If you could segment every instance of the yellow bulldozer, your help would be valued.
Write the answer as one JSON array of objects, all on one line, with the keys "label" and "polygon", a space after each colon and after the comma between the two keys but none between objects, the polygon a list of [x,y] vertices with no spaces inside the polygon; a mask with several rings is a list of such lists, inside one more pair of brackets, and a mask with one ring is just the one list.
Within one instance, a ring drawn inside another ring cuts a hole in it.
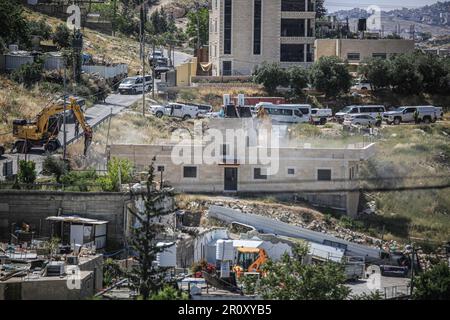
[{"label": "yellow bulldozer", "polygon": [[[49,152],[53,152],[61,147],[58,137],[62,121],[62,113],[64,113],[64,103],[55,103],[47,106],[37,115],[35,119],[31,121],[23,120],[13,120],[13,135],[16,140],[14,144],[14,150],[19,153],[26,153],[35,147],[40,148],[44,147],[45,151]],[[82,127],[84,131],[85,141],[85,153],[92,139],[93,130],[88,124],[84,116],[84,114],[79,104],[75,98],[72,97],[69,99],[70,103],[65,107],[66,111],[72,111],[76,120]]]}]

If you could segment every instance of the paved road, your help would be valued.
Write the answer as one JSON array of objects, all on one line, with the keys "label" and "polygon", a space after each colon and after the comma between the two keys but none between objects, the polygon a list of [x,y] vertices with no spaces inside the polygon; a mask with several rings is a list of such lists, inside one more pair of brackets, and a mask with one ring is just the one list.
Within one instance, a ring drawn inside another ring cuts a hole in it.
[{"label": "paved road", "polygon": [[[191,55],[183,52],[177,51],[175,51],[174,56],[174,65],[177,66],[178,66],[186,62],[194,56]],[[167,58],[168,56],[168,52],[165,48],[164,53],[164,54]]]},{"label": "paved road", "polygon": [[[86,110],[85,116],[89,125],[94,128],[101,123],[111,115],[115,115],[121,112],[125,108],[130,106],[143,97],[140,95],[129,95],[111,94],[106,99],[105,103],[101,104],[97,104]],[[68,145],[75,140],[75,126],[73,122],[66,124],[67,140]],[[63,146],[63,133],[62,129],[59,135],[59,140]],[[80,136],[82,132],[81,125],[80,128]]]}]

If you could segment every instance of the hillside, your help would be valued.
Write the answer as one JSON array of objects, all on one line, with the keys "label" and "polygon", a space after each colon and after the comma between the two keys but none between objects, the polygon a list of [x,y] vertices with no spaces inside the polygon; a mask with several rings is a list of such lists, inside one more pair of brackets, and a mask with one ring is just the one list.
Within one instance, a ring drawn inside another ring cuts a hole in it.
[{"label": "hillside", "polygon": [[[392,33],[395,29],[397,24],[400,24],[400,28],[402,29],[402,36],[409,36],[410,25],[414,24],[416,33],[426,32],[437,36],[442,35],[446,35],[450,33],[450,19],[449,15],[450,9],[450,1],[445,2],[439,2],[435,4],[419,8],[411,9],[404,8],[399,10],[382,11],[381,16],[381,22],[384,27],[385,33],[388,34]],[[369,15],[365,9],[355,8],[348,10],[340,10],[333,13],[340,20],[345,20],[348,16],[351,26],[351,30],[355,30],[358,18],[367,18]]]}]

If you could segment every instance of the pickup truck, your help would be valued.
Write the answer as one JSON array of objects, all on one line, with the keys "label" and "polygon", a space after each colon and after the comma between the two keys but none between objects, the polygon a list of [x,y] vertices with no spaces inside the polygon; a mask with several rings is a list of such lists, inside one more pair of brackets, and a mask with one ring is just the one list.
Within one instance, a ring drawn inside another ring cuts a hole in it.
[{"label": "pickup truck", "polygon": [[435,122],[437,118],[437,112],[435,106],[405,106],[397,108],[393,111],[383,112],[383,120],[388,124],[393,124],[397,125],[403,122],[405,123],[410,122],[415,122],[414,115],[415,111],[417,110],[419,115],[418,120],[425,123]]},{"label": "pickup truck", "polygon": [[150,106],[150,112],[154,115],[159,118],[165,115],[173,117],[181,118],[183,120],[187,120],[193,118],[197,118],[200,112],[197,107],[178,103],[170,103],[166,105],[156,105]]}]

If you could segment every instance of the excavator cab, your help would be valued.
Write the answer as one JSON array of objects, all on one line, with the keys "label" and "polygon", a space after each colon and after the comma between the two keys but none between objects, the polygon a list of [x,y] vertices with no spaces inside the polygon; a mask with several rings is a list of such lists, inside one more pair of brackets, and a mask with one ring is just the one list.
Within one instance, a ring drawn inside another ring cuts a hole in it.
[{"label": "excavator cab", "polygon": [[265,250],[261,248],[242,247],[237,249],[238,254],[234,270],[239,278],[243,273],[261,273],[261,268],[260,270],[261,265],[267,261],[267,255]]}]

